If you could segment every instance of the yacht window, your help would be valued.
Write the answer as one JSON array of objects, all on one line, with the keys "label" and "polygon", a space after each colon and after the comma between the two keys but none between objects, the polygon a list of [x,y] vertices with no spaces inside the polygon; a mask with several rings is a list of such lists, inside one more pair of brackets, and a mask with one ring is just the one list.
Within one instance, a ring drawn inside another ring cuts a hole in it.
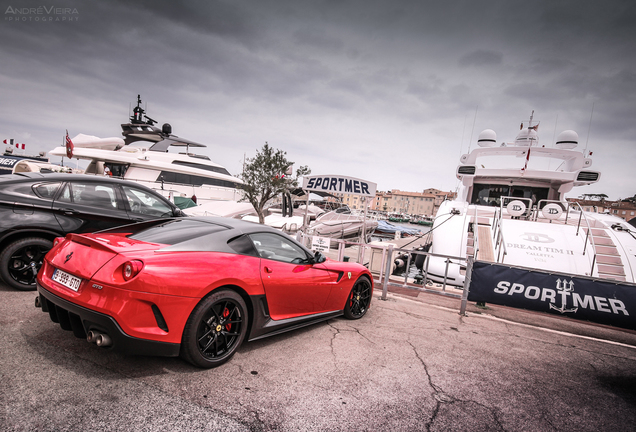
[{"label": "yacht window", "polygon": [[129,166],[129,164],[106,163],[105,162],[104,167],[109,169],[109,174],[110,176],[120,178],[124,178],[126,172]]},{"label": "yacht window", "polygon": [[176,160],[172,162],[173,164],[185,166],[198,169],[219,173],[227,175],[231,175],[226,168],[207,165],[186,161],[180,161]]},{"label": "yacht window", "polygon": [[166,171],[162,171],[157,181],[162,181],[168,183],[183,184],[199,186],[204,185],[210,185],[231,188],[236,188],[237,186],[234,182],[212,178]]},{"label": "yacht window", "polygon": [[500,206],[502,196],[508,196],[531,199],[534,206],[540,201],[548,198],[549,188],[511,185],[474,184],[471,200],[471,204],[490,206]]}]

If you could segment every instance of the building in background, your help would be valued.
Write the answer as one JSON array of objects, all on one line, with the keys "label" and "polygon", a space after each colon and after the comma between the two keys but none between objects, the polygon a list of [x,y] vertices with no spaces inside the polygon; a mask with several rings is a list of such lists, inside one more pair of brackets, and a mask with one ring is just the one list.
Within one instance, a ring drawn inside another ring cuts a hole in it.
[{"label": "building in background", "polygon": [[567,198],[567,201],[572,203],[577,201],[584,211],[603,213],[608,213],[622,218],[628,221],[636,217],[636,204],[633,198],[629,199],[615,201],[605,200],[606,199],[595,200],[575,198]]},{"label": "building in background", "polygon": [[[401,191],[396,189],[386,192],[378,191],[371,205],[371,210],[380,211],[390,213],[399,213],[404,214],[426,216],[430,217],[435,215],[440,204],[447,199],[453,199],[457,194],[453,192],[445,192],[430,188],[422,192],[415,192]],[[345,204],[347,203],[345,198]]]}]

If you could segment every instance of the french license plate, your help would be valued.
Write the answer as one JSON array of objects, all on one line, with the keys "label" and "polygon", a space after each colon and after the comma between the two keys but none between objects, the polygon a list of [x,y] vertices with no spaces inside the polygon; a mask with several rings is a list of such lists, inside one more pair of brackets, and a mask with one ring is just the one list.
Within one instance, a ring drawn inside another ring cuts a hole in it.
[{"label": "french license plate", "polygon": [[52,279],[57,282],[74,291],[78,291],[79,287],[81,283],[82,279],[74,276],[70,274],[59,269],[56,269],[53,275]]}]

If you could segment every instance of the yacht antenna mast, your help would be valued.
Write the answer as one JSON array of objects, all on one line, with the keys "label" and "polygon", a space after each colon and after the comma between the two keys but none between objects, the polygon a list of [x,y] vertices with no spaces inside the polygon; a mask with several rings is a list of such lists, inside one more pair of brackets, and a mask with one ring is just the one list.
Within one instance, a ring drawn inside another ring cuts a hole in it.
[{"label": "yacht antenna mast", "polygon": [[462,138],[460,144],[460,153],[459,155],[461,158],[463,146],[463,141],[465,137],[465,131],[467,119],[467,113],[465,116],[463,129],[462,134]]},{"label": "yacht antenna mast", "polygon": [[588,132],[586,140],[586,144],[584,154],[587,158],[587,151],[589,138],[591,127],[592,118],[594,109],[594,103],[593,101],[592,107],[589,124],[588,127]]},{"label": "yacht antenna mast", "polygon": [[558,112],[556,116],[554,131],[553,134],[553,138],[552,142],[554,146],[555,144],[555,139],[557,127],[558,119]]},{"label": "yacht antenna mast", "polygon": [[468,153],[470,153],[470,149],[472,142],[472,138],[473,136],[476,119],[477,114],[478,110],[478,106],[477,105],[475,112],[473,124],[471,132],[471,135],[468,148]]}]

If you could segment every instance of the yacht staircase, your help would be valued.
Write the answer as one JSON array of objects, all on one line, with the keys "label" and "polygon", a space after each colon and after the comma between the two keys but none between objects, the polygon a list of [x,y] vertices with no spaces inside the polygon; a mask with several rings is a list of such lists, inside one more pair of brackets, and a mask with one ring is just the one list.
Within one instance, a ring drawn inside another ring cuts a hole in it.
[{"label": "yacht staircase", "polygon": [[[586,253],[596,254],[595,262],[598,274],[593,275],[600,278],[621,281],[626,281],[625,269],[618,249],[612,238],[608,233],[606,227],[599,221],[593,219],[588,221],[591,233],[592,241],[588,244]],[[467,241],[466,256],[474,255],[475,241],[475,230],[477,234],[478,249],[476,258],[483,261],[496,262],[492,234],[492,228],[489,219],[493,217],[493,213],[480,214],[478,210],[469,218],[473,229],[467,233]],[[551,221],[539,218],[535,221],[546,223],[559,223],[576,226],[580,224],[578,217]],[[581,228],[581,235],[587,235],[588,231],[587,226]],[[503,218],[508,219],[510,216],[504,215]]]},{"label": "yacht staircase", "polygon": [[473,230],[467,233],[467,248],[466,252],[467,256],[474,255],[474,251],[475,237],[474,232],[477,232],[478,249],[476,259],[489,262],[495,262],[495,254],[492,239],[491,226],[488,217],[480,217],[477,212],[477,216],[471,216],[470,221],[472,224]]},{"label": "yacht staircase", "polygon": [[[610,279],[620,281],[626,281],[626,276],[624,267],[620,255],[616,246],[612,239],[607,232],[606,228],[591,227],[591,233],[595,245],[596,255],[596,263],[598,271],[598,277],[606,279]],[[587,234],[587,228],[584,228],[584,233]]]}]

